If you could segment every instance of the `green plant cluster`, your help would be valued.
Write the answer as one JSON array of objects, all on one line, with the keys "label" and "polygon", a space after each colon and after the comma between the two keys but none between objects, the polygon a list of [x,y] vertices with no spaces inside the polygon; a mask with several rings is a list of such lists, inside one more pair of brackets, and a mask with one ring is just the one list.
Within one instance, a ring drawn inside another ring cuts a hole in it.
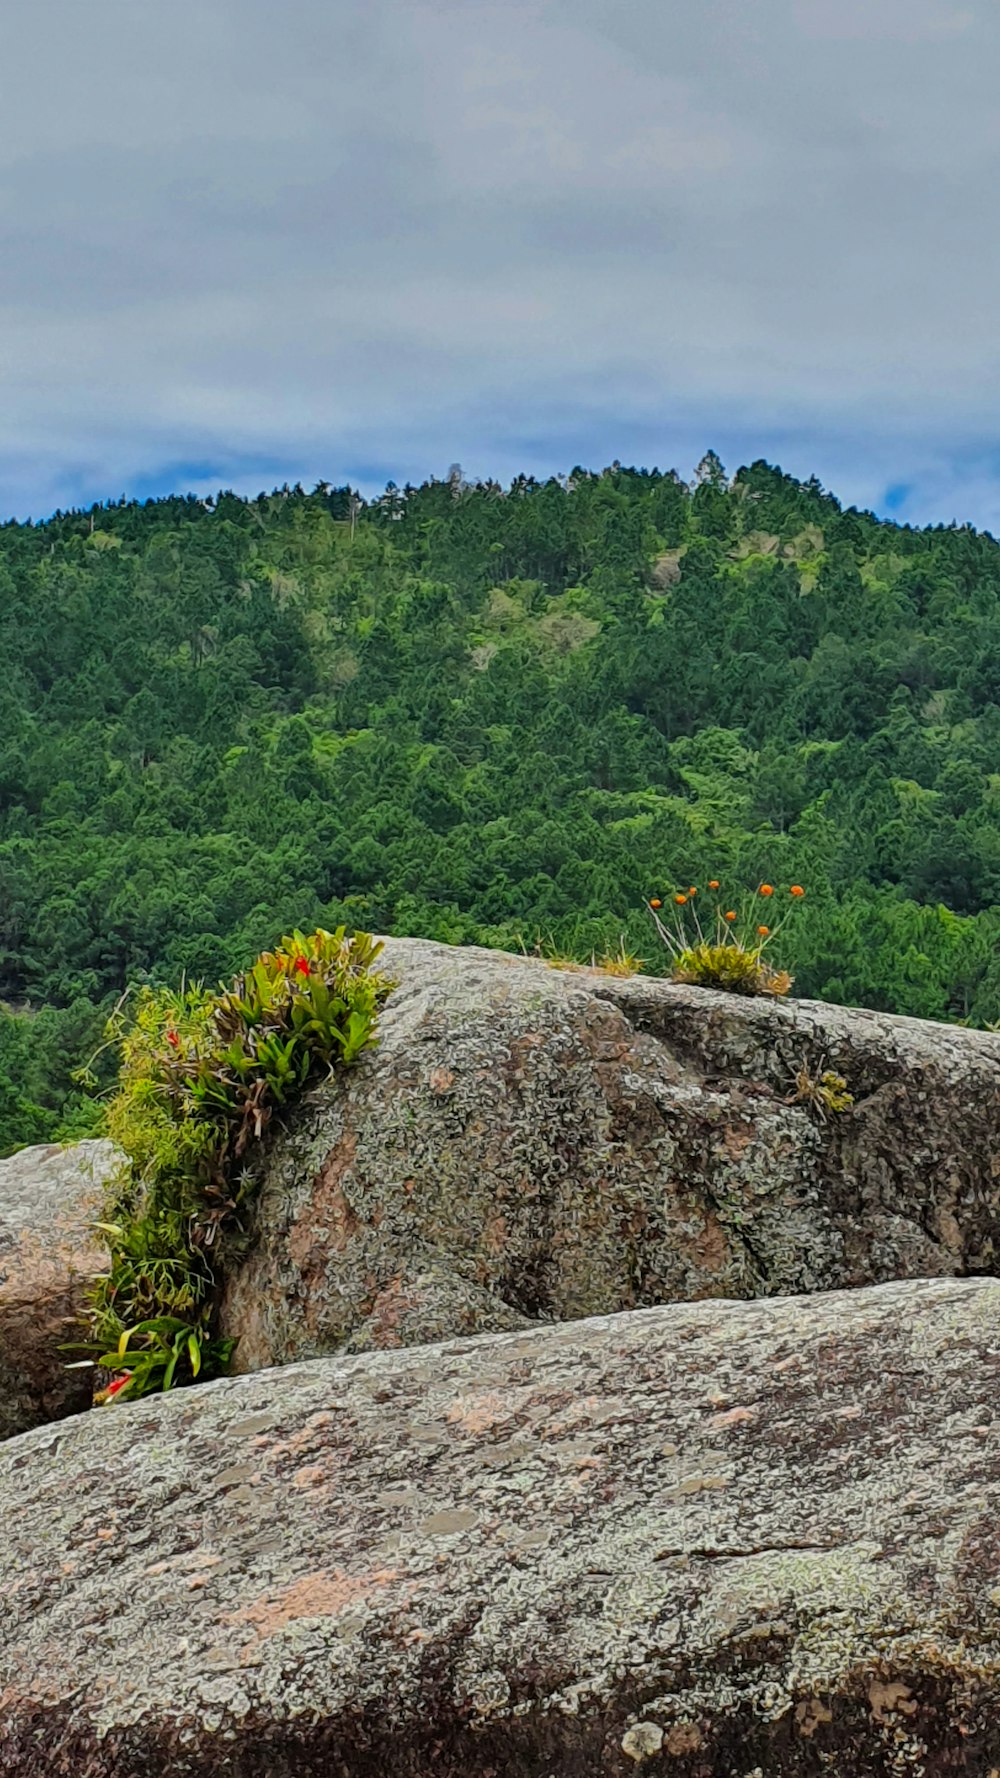
[{"label": "green plant cluster", "polygon": [[809,884],[809,898],[781,947],[798,993],[927,1018],[1000,1020],[1000,543],[963,525],[914,530],[843,506],[826,490],[757,461],[730,476],[709,456],[692,478],[614,465],[547,480],[467,485],[457,476],[360,500],[341,487],[113,504],[0,529],[0,1150],[82,1132],[94,1114],[70,1079],[127,983],[227,978],[291,926],[350,927],[509,948],[542,946],[578,960],[650,947],[644,902],[664,867],[680,882],[781,880]]},{"label": "green plant cluster", "polygon": [[[770,924],[776,891],[771,883],[762,883],[753,894],[743,893],[736,897],[716,879],[710,879],[701,901],[696,884],[670,894],[669,911],[661,915],[663,900],[656,896],[647,903],[655,928],[671,960],[670,974],[674,981],[746,995],[785,996],[794,984],[791,974],[765,955],[786,924],[791,912],[799,907],[806,891],[798,884],[791,886],[777,904],[782,910],[775,924]],[[735,898],[736,907],[727,905]]]},{"label": "green plant cluster", "polygon": [[242,1245],[256,1182],[254,1162],[271,1119],[316,1080],[354,1062],[376,1039],[378,1012],[391,984],[374,967],[382,946],[369,936],[338,931],[295,932],[229,985],[213,993],[202,988],[141,991],[130,1021],[120,1009],[108,1034],[121,1059],[120,1083],[107,1111],[107,1131],[129,1156],[128,1170],[113,1185],[100,1227],[111,1248],[111,1267],[92,1289],[92,1352],[99,1366],[116,1374],[108,1390],[114,1397],[135,1396],[217,1373],[230,1359],[231,1342],[217,1338],[214,1321],[225,1266]]},{"label": "green plant cluster", "polygon": [[671,974],[674,981],[750,996],[784,996],[790,991],[792,979],[787,972],[773,967],[761,954],[759,949],[723,938],[722,942],[699,941],[685,948],[676,958]]},{"label": "green plant cluster", "polygon": [[845,1077],[824,1066],[817,1076],[811,1073],[807,1064],[803,1063],[795,1075],[794,1090],[788,1097],[787,1103],[802,1103],[814,1112],[821,1122],[826,1122],[831,1115],[837,1115],[847,1112],[855,1104],[855,1097],[850,1091]]}]

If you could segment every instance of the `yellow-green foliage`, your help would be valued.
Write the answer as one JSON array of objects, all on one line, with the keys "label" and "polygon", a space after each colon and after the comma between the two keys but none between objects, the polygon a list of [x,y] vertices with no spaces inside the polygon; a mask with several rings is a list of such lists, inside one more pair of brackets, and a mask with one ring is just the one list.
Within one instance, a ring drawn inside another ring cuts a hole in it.
[{"label": "yellow-green foliage", "polygon": [[197,986],[180,992],[142,990],[128,1028],[120,1017],[108,1033],[121,1050],[121,1081],[108,1113],[108,1132],[128,1155],[130,1164],[109,1195],[101,1226],[111,1248],[111,1270],[95,1284],[91,1303],[93,1351],[100,1365],[117,1373],[110,1393],[134,1396],[218,1372],[228,1361],[232,1343],[216,1338],[213,1325],[223,1267],[246,1233],[246,1212],[255,1187],[254,1153],[276,1108],[284,1106],[325,1073],[351,1064],[375,1039],[379,1007],[391,984],[373,968],[381,946],[367,935],[337,932],[293,933],[231,984],[213,993]]},{"label": "yellow-green foliage", "polygon": [[628,950],[623,934],[616,951],[592,956],[592,966],[606,974],[623,978],[628,978],[643,972],[644,959]]},{"label": "yellow-green foliage", "polygon": [[795,1091],[789,1095],[788,1103],[804,1103],[816,1112],[823,1122],[830,1115],[845,1112],[855,1103],[854,1096],[848,1089],[846,1078],[827,1068],[817,1076],[812,1075],[804,1063],[795,1075]]},{"label": "yellow-green foliage", "polygon": [[786,995],[791,988],[792,980],[788,972],[773,969],[757,949],[748,949],[739,942],[724,942],[716,944],[701,942],[680,952],[675,959],[671,975],[673,980],[748,995]]},{"label": "yellow-green foliage", "polygon": [[[795,883],[782,894],[765,881],[751,894],[741,893],[731,907],[729,892],[718,879],[710,880],[703,894],[696,885],[670,892],[667,909],[662,898],[653,896],[646,904],[658,934],[673,958],[672,980],[748,995],[785,996],[792,987],[792,976],[776,966],[764,955],[779,934],[792,908],[806,893]],[[785,908],[772,926],[774,905]]]},{"label": "yellow-green foliage", "polygon": [[616,950],[599,953],[592,949],[588,960],[558,950],[550,939],[544,943],[539,939],[530,953],[521,939],[521,948],[524,955],[536,958],[552,969],[575,973],[582,973],[589,969],[613,976],[626,978],[643,973],[644,959],[629,951],[623,933]]}]

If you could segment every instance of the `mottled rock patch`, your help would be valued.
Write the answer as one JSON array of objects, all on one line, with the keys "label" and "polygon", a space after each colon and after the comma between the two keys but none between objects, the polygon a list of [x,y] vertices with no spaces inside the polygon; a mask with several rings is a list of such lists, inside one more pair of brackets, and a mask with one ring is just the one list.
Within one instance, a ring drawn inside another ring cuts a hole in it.
[{"label": "mottled rock patch", "polygon": [[302,1364],[120,1407],[8,1441],[0,1450],[0,1772],[19,1778],[475,1778],[594,1778],[664,1772],[694,1778],[988,1774],[1000,1756],[1000,1283],[985,1280],[904,1282],[873,1289],[753,1303],[702,1302],[434,1346]]},{"label": "mottled rock patch", "polygon": [[61,1349],[62,1344],[79,1336],[84,1293],[92,1276],[108,1263],[93,1230],[103,1185],[121,1160],[111,1142],[88,1141],[67,1149],[54,1146],[29,1148],[0,1163],[0,1439],[77,1412],[90,1405],[92,1373],[65,1368],[74,1355]]},{"label": "mottled rock patch", "polygon": [[[340,1350],[372,1349],[705,1297],[745,1298],[860,1286],[897,1278],[993,1272],[1000,1247],[1000,1036],[806,1002],[753,1001],[647,978],[616,980],[592,971],[556,972],[533,960],[412,940],[390,940],[384,962],[399,983],[384,1011],[381,1046],[352,1073],[295,1107],[270,1145],[250,1252],[230,1281],[223,1307],[224,1331],[240,1335],[236,1364],[244,1370]],[[850,1110],[824,1118],[794,1095],[800,1070],[840,1073],[856,1101]]]}]

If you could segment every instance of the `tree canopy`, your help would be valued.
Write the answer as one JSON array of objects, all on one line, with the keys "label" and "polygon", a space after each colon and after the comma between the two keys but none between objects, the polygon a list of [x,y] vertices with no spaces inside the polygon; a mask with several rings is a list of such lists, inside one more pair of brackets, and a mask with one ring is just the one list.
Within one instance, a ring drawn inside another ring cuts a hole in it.
[{"label": "tree canopy", "polygon": [[121,503],[0,528],[0,616],[5,680],[0,731],[0,1150],[88,1127],[92,1113],[69,1079],[124,987],[229,976],[291,927],[349,926],[497,946],[545,946],[583,958],[620,942],[664,969],[642,909],[646,898],[675,883],[797,881],[809,891],[782,944],[798,993],[925,1017],[987,1023],[1000,1018],[1000,544],[966,526],[917,530],[880,521],[760,461],[730,477],[710,451],[690,487],[675,474],[614,466],[539,482],[468,484],[458,472],[366,502],[348,488]]}]

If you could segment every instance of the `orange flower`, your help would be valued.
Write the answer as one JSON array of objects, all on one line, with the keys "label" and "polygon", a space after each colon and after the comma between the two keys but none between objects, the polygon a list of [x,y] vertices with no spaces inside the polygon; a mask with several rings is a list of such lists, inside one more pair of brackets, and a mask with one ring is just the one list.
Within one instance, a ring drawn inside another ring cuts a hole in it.
[{"label": "orange flower", "polygon": [[688,892],[689,896],[695,896],[698,892],[697,887],[695,886],[690,887]]},{"label": "orange flower", "polygon": [[759,925],[757,929],[759,935],[765,937],[769,935],[770,929],[767,925]]},{"label": "orange flower", "polygon": [[720,882],[714,879],[709,881],[708,886],[710,890],[718,890],[720,886]]},{"label": "orange flower", "polygon": [[179,1049],[180,1045],[180,1039],[176,1031],[172,1029],[168,1029],[166,1033],[166,1039],[173,1049]]},{"label": "orange flower", "polygon": [[652,898],[648,904],[651,909],[658,910],[662,905],[662,901],[658,898]]},{"label": "orange flower", "polygon": [[791,896],[798,898],[804,897],[805,892],[801,885],[793,884],[790,889]]},{"label": "orange flower", "polygon": [[684,893],[679,893],[674,896],[675,904],[682,905],[686,904],[688,897]]},{"label": "orange flower", "polygon": [[760,887],[759,892],[762,896],[769,897],[773,895],[774,891],[773,886],[767,883],[763,883]]},{"label": "orange flower", "polygon": [[729,923],[735,922],[737,916],[735,912],[730,910],[724,914],[724,919]]}]

